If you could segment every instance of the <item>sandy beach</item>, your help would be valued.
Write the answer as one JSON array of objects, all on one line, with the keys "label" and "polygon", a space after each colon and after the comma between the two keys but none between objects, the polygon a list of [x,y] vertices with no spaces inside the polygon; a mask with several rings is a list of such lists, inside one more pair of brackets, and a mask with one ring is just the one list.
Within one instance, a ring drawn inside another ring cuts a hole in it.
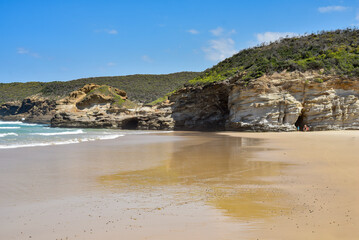
[{"label": "sandy beach", "polygon": [[193,239],[359,239],[359,208],[357,203],[359,199],[359,131],[333,131],[329,132],[253,133],[227,132],[214,133],[182,132],[125,136],[114,140],[107,140],[67,145],[0,150],[0,239]]}]

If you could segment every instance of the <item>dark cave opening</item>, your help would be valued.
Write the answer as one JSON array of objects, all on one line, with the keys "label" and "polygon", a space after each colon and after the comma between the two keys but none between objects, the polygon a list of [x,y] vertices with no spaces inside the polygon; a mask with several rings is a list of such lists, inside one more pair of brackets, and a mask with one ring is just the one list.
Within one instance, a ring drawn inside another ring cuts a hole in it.
[{"label": "dark cave opening", "polygon": [[304,125],[305,125],[303,115],[300,115],[295,123],[295,125],[298,130],[303,131]]},{"label": "dark cave opening", "polygon": [[122,129],[132,130],[136,130],[138,127],[139,122],[138,119],[131,119],[127,121],[122,125]]}]

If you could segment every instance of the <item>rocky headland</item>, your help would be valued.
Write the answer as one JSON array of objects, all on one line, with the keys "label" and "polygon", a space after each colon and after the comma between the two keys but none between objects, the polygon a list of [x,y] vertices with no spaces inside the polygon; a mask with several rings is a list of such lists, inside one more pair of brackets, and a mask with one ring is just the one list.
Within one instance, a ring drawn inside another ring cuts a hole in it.
[{"label": "rocky headland", "polygon": [[238,82],[238,76],[231,77],[225,81],[207,84],[203,86],[190,86],[182,88],[170,96],[168,101],[152,106],[146,106],[130,101],[124,91],[104,85],[88,84],[72,93],[67,97],[57,101],[34,97],[25,99],[20,103],[6,103],[1,106],[0,111],[3,120],[19,120],[23,119],[27,122],[50,123],[52,127],[107,128],[149,130],[226,130],[249,131],[294,131],[302,128],[306,124],[313,130],[348,130],[359,129],[359,78],[345,78],[334,75],[324,75],[319,71],[302,73],[297,71],[293,72],[285,72],[266,75],[246,83]]},{"label": "rocky headland", "polygon": [[173,112],[172,116],[175,122],[175,128],[186,129],[228,130],[251,131],[294,131],[298,129],[302,129],[304,125],[308,125],[312,130],[340,130],[359,129],[359,78],[345,78],[334,75],[324,75],[319,72],[285,72],[277,73],[268,76],[266,75],[246,83],[239,82],[236,76],[219,83],[212,83],[205,86],[189,87],[182,89],[171,96]]},{"label": "rocky headland", "polygon": [[127,129],[150,130],[167,130],[173,128],[173,121],[171,117],[171,112],[169,107],[163,104],[153,107],[145,107],[128,100],[126,92],[106,85],[87,84],[83,87],[73,92],[67,97],[57,102],[56,110],[51,122],[51,127],[66,127],[89,128],[110,128]]},{"label": "rocky headland", "polygon": [[[190,130],[211,131],[216,130],[253,131],[291,131],[302,130],[305,125],[314,131],[325,130],[348,130],[359,129],[359,29],[345,29],[282,39],[275,42],[243,50],[199,74],[172,74],[172,80],[156,76],[162,81],[149,81],[144,77],[142,81],[136,80],[136,76],[130,76],[133,82],[131,86],[138,88],[135,92],[139,97],[142,93],[160,88],[172,93],[158,99],[150,104],[144,104],[143,97],[130,99],[125,91],[112,87],[120,83],[111,78],[111,86],[104,84],[87,84],[69,94],[69,89],[75,89],[73,83],[53,83],[42,88],[41,93],[58,93],[56,101],[36,95],[17,102],[9,102],[0,106],[0,120],[24,120],[28,122],[49,123],[53,127],[110,128],[148,130]],[[179,89],[177,83],[180,79],[195,75]],[[159,96],[158,91],[145,95],[148,99],[155,99],[146,95]],[[59,93],[67,92],[66,98]]]},{"label": "rocky headland", "polygon": [[29,97],[20,102],[21,101],[10,102],[0,105],[0,119],[7,121],[25,121],[31,123],[39,123],[48,124],[51,120],[55,114],[56,102],[55,100],[45,98],[41,97],[34,95],[36,96]]}]

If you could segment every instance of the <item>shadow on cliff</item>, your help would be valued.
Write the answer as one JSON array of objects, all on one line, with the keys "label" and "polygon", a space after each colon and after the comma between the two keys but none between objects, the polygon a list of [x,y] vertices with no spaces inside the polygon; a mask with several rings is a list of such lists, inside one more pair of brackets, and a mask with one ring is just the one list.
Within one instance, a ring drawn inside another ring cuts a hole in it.
[{"label": "shadow on cliff", "polygon": [[214,83],[203,86],[192,86],[184,88],[178,91],[170,97],[170,101],[175,103],[172,106],[172,116],[175,123],[174,128],[176,130],[189,130],[212,131],[225,130],[226,121],[228,120],[229,113],[228,104],[228,100],[230,88],[228,82],[223,82],[219,83]]}]

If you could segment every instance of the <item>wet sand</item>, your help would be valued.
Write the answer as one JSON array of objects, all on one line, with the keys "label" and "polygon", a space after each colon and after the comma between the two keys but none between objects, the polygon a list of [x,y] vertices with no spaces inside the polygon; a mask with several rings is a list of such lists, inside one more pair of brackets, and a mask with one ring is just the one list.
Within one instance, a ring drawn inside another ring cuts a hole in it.
[{"label": "wet sand", "polygon": [[359,208],[357,203],[359,199],[359,132],[347,131],[346,132],[288,133],[186,133],[182,132],[154,135],[133,135],[111,140],[68,145],[4,150],[0,151],[0,239],[205,239],[359,239]]}]

